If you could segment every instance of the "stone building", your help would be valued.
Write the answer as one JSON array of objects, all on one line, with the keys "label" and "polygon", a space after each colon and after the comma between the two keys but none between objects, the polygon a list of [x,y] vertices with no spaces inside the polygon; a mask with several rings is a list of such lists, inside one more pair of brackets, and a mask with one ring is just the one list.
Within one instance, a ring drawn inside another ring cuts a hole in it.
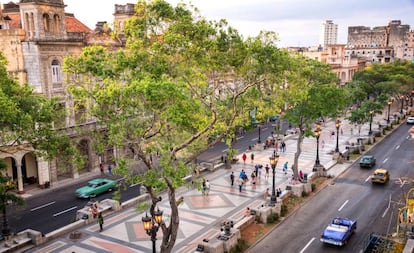
[{"label": "stone building", "polygon": [[412,52],[412,47],[409,47],[408,43],[408,38],[410,29],[410,25],[402,25],[400,20],[391,20],[387,26],[381,26],[372,28],[363,26],[356,26],[348,27],[348,37],[347,46],[345,50],[347,55],[351,57],[362,57],[366,58],[368,63],[383,63],[392,62],[396,59],[407,59],[411,60],[408,51]]},{"label": "stone building", "polygon": [[333,21],[331,20],[326,20],[321,26],[320,42],[319,43],[324,47],[322,48],[326,49],[328,45],[333,45],[337,44],[338,30],[338,25],[333,23]]},{"label": "stone building", "polygon": [[[58,159],[51,161],[45,161],[35,155],[34,150],[28,145],[15,147],[0,151],[0,157],[5,159],[8,165],[8,173],[18,184],[18,191],[23,192],[26,184],[36,184],[42,187],[55,183],[67,178],[78,178],[81,174],[97,171],[100,163],[106,164],[111,162],[114,151],[110,148],[103,154],[96,154],[91,147],[92,140],[90,136],[79,136],[73,129],[77,126],[89,127],[94,124],[93,119],[84,119],[79,111],[74,111],[75,104],[65,91],[65,80],[72,77],[63,76],[62,67],[63,61],[66,56],[79,55],[85,46],[99,44],[109,47],[118,48],[123,46],[122,40],[114,39],[110,36],[110,30],[105,22],[97,24],[96,30],[91,30],[71,14],[65,12],[65,5],[63,0],[22,0],[18,3],[1,4],[0,13],[0,49],[8,60],[7,70],[19,79],[20,83],[28,83],[36,92],[44,95],[49,98],[54,97],[60,98],[62,108],[66,109],[68,116],[56,120],[55,127],[63,131],[76,141],[80,153],[87,159],[83,168],[69,168],[61,164]],[[116,11],[115,23],[122,27],[128,15],[132,15],[133,6],[127,5],[125,6],[117,6],[120,11]]]}]

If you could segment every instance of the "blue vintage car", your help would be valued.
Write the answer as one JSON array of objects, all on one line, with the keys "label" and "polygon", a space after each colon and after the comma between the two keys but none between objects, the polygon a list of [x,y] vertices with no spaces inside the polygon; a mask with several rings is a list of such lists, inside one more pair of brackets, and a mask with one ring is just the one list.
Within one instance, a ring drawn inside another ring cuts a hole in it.
[{"label": "blue vintage car", "polygon": [[350,237],[355,231],[357,227],[357,221],[346,218],[342,218],[338,217],[332,220],[332,221],[326,228],[323,232],[320,239],[321,242],[334,245],[341,246],[345,245]]},{"label": "blue vintage car", "polygon": [[87,198],[94,197],[105,192],[113,190],[116,186],[116,181],[111,180],[109,179],[99,178],[97,179],[89,180],[87,185],[77,189],[76,192],[76,196],[79,198]]}]

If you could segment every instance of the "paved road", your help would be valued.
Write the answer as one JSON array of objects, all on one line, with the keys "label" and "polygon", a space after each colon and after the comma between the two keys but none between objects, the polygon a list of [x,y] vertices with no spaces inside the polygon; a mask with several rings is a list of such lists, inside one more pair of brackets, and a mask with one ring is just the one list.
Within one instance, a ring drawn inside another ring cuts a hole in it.
[{"label": "paved road", "polygon": [[[249,174],[252,170],[255,163],[264,164],[269,163],[269,158],[273,153],[272,148],[261,151],[255,151],[255,159],[254,163],[238,163],[233,165],[230,170],[221,169],[204,176],[211,182],[211,193],[207,196],[202,196],[195,188],[179,188],[177,196],[184,198],[184,203],[179,207],[180,217],[180,226],[178,238],[173,252],[193,252],[199,242],[206,238],[211,238],[220,233],[220,223],[226,219],[238,220],[243,216],[244,210],[247,206],[258,206],[264,203],[263,194],[266,188],[270,187],[270,182],[261,177],[256,188],[249,186],[241,194],[235,187],[231,187],[229,181],[230,172],[234,171],[236,175],[243,169]],[[129,208],[117,213],[105,216],[104,232],[99,232],[98,224],[92,224],[78,230],[82,235],[80,240],[69,240],[68,235],[55,239],[29,252],[75,252],[79,253],[88,252],[151,252],[151,242],[142,227],[141,219],[144,214],[136,212],[134,208]],[[284,189],[291,176],[291,170],[287,176],[281,171],[281,164],[287,160],[292,165],[297,141],[292,138],[286,140],[287,148],[286,152],[280,154],[280,159],[276,171],[276,187]],[[330,152],[336,147],[336,138],[330,137],[330,131],[335,130],[334,121],[329,121],[324,124],[321,139],[325,143],[320,153],[320,162],[325,165],[332,164],[332,156]],[[303,151],[300,158],[299,167],[306,173],[310,173],[314,164],[316,153],[316,142],[314,138],[305,138],[303,142]],[[343,132],[339,137],[340,150],[344,150],[346,145],[356,141],[357,134],[349,130],[353,127],[344,120],[342,126]],[[349,163],[334,165],[327,173],[334,175],[339,175],[348,167]],[[168,221],[169,215],[168,197],[163,193],[163,200],[159,205],[160,209],[164,210],[164,220]],[[361,134],[368,133],[368,124],[362,128]],[[380,121],[384,116],[378,115],[373,122]],[[249,140],[254,142],[254,136]],[[243,150],[239,154],[240,159]],[[373,129],[377,128],[373,124]]]}]

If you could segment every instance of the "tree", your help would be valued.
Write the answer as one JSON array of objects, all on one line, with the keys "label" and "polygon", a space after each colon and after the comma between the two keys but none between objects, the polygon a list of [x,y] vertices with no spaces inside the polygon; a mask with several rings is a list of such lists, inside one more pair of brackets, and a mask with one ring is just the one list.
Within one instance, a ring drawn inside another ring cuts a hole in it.
[{"label": "tree", "polygon": [[[67,138],[60,135],[59,131],[55,131],[53,127],[53,121],[61,115],[62,111],[58,109],[58,101],[55,99],[48,100],[42,95],[34,93],[31,87],[26,84],[20,86],[17,80],[8,74],[6,67],[7,63],[6,59],[0,51],[0,127],[1,131],[0,146],[0,151],[7,152],[11,148],[33,148],[39,156],[43,156],[48,159],[53,157],[61,151],[70,149],[64,146],[67,142]],[[24,204],[24,200],[10,191],[16,187],[11,184],[10,178],[6,174],[7,167],[4,160],[0,160],[0,208],[3,214],[3,227],[2,232],[4,236],[10,235],[10,230],[6,214],[7,206],[16,204],[20,205]]]},{"label": "tree", "polygon": [[[185,185],[183,178],[190,173],[190,164],[199,154],[218,142],[225,140],[230,149],[235,126],[248,124],[248,111],[257,105],[263,113],[264,103],[260,100],[268,93],[263,91],[274,90],[275,81],[283,68],[282,59],[287,56],[275,47],[273,33],[263,33],[258,37],[245,40],[223,20],[216,22],[208,21],[183,4],[173,7],[164,1],[139,1],[136,6],[137,15],[127,22],[125,33],[127,43],[125,48],[115,52],[99,46],[85,48],[80,56],[65,59],[64,70],[69,73],[82,74],[82,81],[72,80],[68,89],[77,104],[89,109],[88,114],[95,119],[98,131],[91,133],[95,138],[94,146],[97,152],[102,152],[105,147],[113,146],[124,155],[116,157],[117,172],[127,176],[132,183],[143,182],[151,197],[150,212],[152,216],[160,199],[157,195],[158,191],[166,188],[171,209],[170,224],[161,223],[163,235],[160,252],[171,252],[176,241],[179,223],[178,205],[183,199],[176,196],[176,188]],[[138,165],[143,167],[142,173],[134,174],[129,169]]]},{"label": "tree", "polygon": [[283,97],[288,107],[284,114],[284,118],[299,129],[299,136],[297,142],[297,150],[294,157],[294,163],[292,167],[295,179],[299,179],[298,170],[298,161],[302,150],[301,148],[304,137],[313,135],[312,126],[323,117],[337,117],[348,104],[348,94],[346,90],[339,88],[336,84],[337,78],[330,70],[329,66],[316,61],[304,58],[299,55],[292,59],[291,66],[291,71],[286,75],[288,82],[289,88],[285,90]]}]

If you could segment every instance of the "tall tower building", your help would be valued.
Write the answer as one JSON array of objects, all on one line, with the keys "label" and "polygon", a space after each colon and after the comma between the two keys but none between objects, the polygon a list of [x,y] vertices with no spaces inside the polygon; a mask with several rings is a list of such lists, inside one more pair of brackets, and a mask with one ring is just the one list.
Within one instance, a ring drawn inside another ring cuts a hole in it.
[{"label": "tall tower building", "polygon": [[320,45],[324,47],[325,49],[327,46],[328,45],[337,44],[338,25],[333,23],[333,21],[331,20],[327,20],[321,25],[320,44]]}]

